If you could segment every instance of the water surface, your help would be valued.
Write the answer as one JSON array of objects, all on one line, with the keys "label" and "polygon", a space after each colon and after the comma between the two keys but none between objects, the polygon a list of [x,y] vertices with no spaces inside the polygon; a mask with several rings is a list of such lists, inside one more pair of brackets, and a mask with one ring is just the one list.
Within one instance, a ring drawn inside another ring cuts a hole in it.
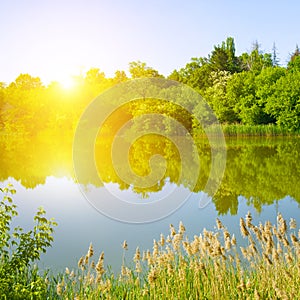
[{"label": "water surface", "polygon": [[[298,138],[267,138],[227,139],[226,169],[221,183],[216,194],[212,195],[203,191],[211,170],[211,152],[205,143],[198,146],[201,164],[201,171],[197,176],[197,183],[193,181],[195,176],[188,170],[193,170],[193,166],[185,166],[186,172],[183,178],[179,176],[182,158],[167,140],[151,136],[138,142],[131,149],[129,160],[133,171],[144,177],[151,172],[150,157],[156,153],[165,157],[165,161],[158,161],[156,167],[166,168],[162,177],[150,187],[139,188],[134,185],[122,182],[110,161],[104,159],[106,151],[102,144],[96,147],[96,151],[99,155],[97,162],[100,166],[99,170],[104,185],[98,184],[90,174],[87,165],[81,184],[90,189],[97,189],[98,193],[108,189],[126,201],[138,201],[150,202],[175,189],[187,189],[192,196],[175,212],[157,221],[143,224],[133,224],[117,221],[100,213],[88,202],[80,190],[73,170],[72,153],[72,139],[67,137],[45,136],[23,138],[15,136],[1,139],[0,175],[1,187],[11,182],[18,192],[14,197],[20,214],[13,222],[28,229],[32,227],[34,214],[39,206],[44,206],[49,217],[54,217],[58,224],[54,237],[54,244],[42,258],[41,265],[59,270],[77,265],[77,260],[86,252],[91,241],[96,253],[105,252],[105,262],[117,271],[122,261],[122,242],[126,239],[130,248],[126,256],[128,263],[137,245],[142,249],[152,248],[153,238],[158,239],[161,232],[167,235],[170,222],[177,226],[180,220],[185,224],[189,237],[200,233],[204,228],[214,229],[216,216],[220,218],[230,231],[238,234],[239,218],[250,211],[255,223],[270,220],[275,222],[277,213],[280,211],[286,219],[293,217],[300,223],[300,187],[299,183],[300,177],[300,142]],[[205,208],[201,207],[200,202],[205,197],[211,202]]]}]

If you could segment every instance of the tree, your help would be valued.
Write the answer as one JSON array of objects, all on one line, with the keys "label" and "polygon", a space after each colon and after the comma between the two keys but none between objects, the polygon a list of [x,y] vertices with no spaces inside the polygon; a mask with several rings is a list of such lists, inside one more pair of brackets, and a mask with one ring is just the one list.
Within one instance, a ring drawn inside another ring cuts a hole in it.
[{"label": "tree", "polygon": [[179,72],[177,70],[173,70],[171,74],[167,77],[167,79],[176,81],[181,82],[182,82],[182,79]]},{"label": "tree", "polygon": [[226,50],[228,57],[228,71],[232,73],[241,71],[241,64],[238,57],[236,56],[235,51],[235,45],[234,40],[232,37],[228,37],[226,40]]},{"label": "tree", "polygon": [[232,98],[228,98],[226,92],[227,83],[229,79],[233,76],[227,71],[218,71],[216,72],[212,72],[210,75],[213,82],[212,86],[206,89],[204,96],[205,100],[209,103],[216,115],[219,121],[222,123],[226,122],[231,123],[237,122],[239,120],[237,115],[234,111],[235,102]]},{"label": "tree", "polygon": [[227,81],[226,94],[229,103],[234,103],[233,111],[237,114],[240,121],[245,124],[253,124],[253,111],[254,107],[253,107],[256,102],[255,89],[256,91],[255,80],[255,72],[248,72],[242,71],[244,72],[233,74],[231,78]]},{"label": "tree", "polygon": [[86,73],[85,80],[85,85],[89,95],[89,97],[93,98],[95,97],[105,90],[111,86],[111,84],[110,80],[105,77],[105,73],[101,72],[99,68],[92,68]]},{"label": "tree", "polygon": [[221,45],[215,46],[214,45],[214,50],[213,50],[209,59],[209,61],[211,65],[212,70],[217,71],[227,71],[231,73],[239,72],[241,70],[239,61],[238,59],[235,55],[235,45],[234,40],[232,37],[228,37],[225,42],[223,41]]},{"label": "tree", "polygon": [[298,56],[294,58],[293,61],[289,62],[288,65],[288,71],[291,72],[300,72],[300,56]]},{"label": "tree", "polygon": [[279,61],[278,57],[277,48],[275,44],[275,42],[273,43],[272,52],[272,62],[273,66],[279,66]]},{"label": "tree", "polygon": [[256,124],[264,124],[275,123],[276,120],[265,108],[268,102],[274,93],[276,89],[276,84],[278,80],[282,77],[284,77],[286,73],[285,69],[281,67],[270,67],[263,69],[259,75],[255,79],[256,91],[257,105],[259,108],[259,113],[256,118]]},{"label": "tree", "polygon": [[294,52],[291,56],[290,58],[290,62],[293,62],[296,58],[296,57],[300,56],[300,51],[298,46],[297,44]]},{"label": "tree", "polygon": [[276,83],[275,90],[273,94],[269,99],[266,105],[266,111],[270,114],[276,119],[276,123],[280,126],[287,128],[291,131],[300,129],[300,72],[288,72],[286,75],[281,77]]},{"label": "tree", "polygon": [[114,84],[116,84],[127,81],[128,79],[127,75],[126,75],[125,71],[123,71],[117,70],[115,73],[115,77],[112,79]]},{"label": "tree", "polygon": [[178,76],[179,81],[190,86],[200,92],[203,92],[206,88],[210,86],[209,79],[209,75],[211,71],[211,67],[207,58],[197,58],[193,57],[195,58],[191,58],[191,62],[187,63],[185,67],[180,69],[176,74],[174,70],[173,72],[173,76]]},{"label": "tree", "polygon": [[102,73],[99,68],[92,68],[88,71],[87,72],[85,78],[85,82],[91,85],[98,85],[102,83],[105,79],[105,75],[103,71]]},{"label": "tree", "polygon": [[145,62],[138,61],[134,61],[129,63],[129,71],[133,79],[137,78],[148,77],[162,77],[164,76],[160,75],[158,71],[152,68],[147,66]]},{"label": "tree", "polygon": [[5,103],[5,84],[2,82],[0,82],[0,128],[4,127],[3,118],[3,114],[2,116],[3,112]]},{"label": "tree", "polygon": [[211,67],[212,65],[212,70],[217,71],[226,71],[228,68],[228,56],[224,47],[220,46],[214,46],[214,50],[212,52],[210,59]]},{"label": "tree", "polygon": [[44,126],[44,121],[41,117],[41,112],[45,106],[44,97],[45,88],[42,83],[39,77],[33,77],[28,74],[20,74],[13,83],[12,83],[5,89],[6,105],[7,108],[3,116],[5,127],[8,131],[13,131],[22,134],[31,134],[36,131],[40,126]]},{"label": "tree", "polygon": [[291,54],[290,59],[290,61],[288,63],[288,70],[293,72],[294,71],[300,71],[300,51],[298,45],[296,45],[296,48],[293,54]]},{"label": "tree", "polygon": [[246,71],[252,71],[256,73],[256,74],[260,73],[262,69],[268,67],[272,66],[272,54],[268,53],[263,53],[261,52],[259,43],[257,41],[253,43],[252,50],[250,53],[243,53],[240,57],[240,59],[242,63],[242,69]]},{"label": "tree", "polygon": [[15,82],[11,83],[10,86],[21,90],[29,90],[33,89],[40,88],[42,87],[42,83],[39,77],[34,77],[28,74],[21,74],[16,78]]}]

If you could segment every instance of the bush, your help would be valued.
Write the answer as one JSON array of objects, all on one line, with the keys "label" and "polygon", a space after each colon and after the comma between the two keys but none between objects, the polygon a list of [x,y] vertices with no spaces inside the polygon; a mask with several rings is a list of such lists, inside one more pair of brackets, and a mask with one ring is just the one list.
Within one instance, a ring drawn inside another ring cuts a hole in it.
[{"label": "bush", "polygon": [[39,275],[38,269],[32,265],[32,264],[40,259],[40,255],[46,252],[47,247],[51,246],[53,239],[53,231],[56,224],[52,218],[48,220],[45,216],[46,212],[43,208],[40,208],[34,217],[35,225],[33,229],[25,233],[21,227],[11,228],[11,222],[13,218],[18,215],[16,207],[11,197],[16,192],[10,184],[6,187],[0,189],[3,194],[3,198],[0,202],[0,288],[0,299],[44,299],[47,291],[47,286],[43,277]]}]

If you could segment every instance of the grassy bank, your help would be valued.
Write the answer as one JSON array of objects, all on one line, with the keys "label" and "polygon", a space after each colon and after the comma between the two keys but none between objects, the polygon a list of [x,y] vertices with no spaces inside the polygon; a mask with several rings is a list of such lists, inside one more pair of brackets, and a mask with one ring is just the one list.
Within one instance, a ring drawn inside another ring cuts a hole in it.
[{"label": "grassy bank", "polygon": [[[91,244],[86,254],[79,259],[77,270],[67,270],[62,274],[53,274],[39,270],[30,263],[39,258],[39,252],[49,246],[52,239],[49,235],[53,224],[44,217],[44,211],[37,213],[35,218],[37,225],[31,233],[19,233],[19,236],[8,236],[11,212],[15,210],[11,203],[11,198],[7,196],[1,203],[1,234],[0,299],[300,299],[300,231],[296,226],[296,222],[292,219],[287,223],[279,213],[277,223],[273,225],[269,221],[264,224],[253,224],[251,214],[240,220],[240,228],[241,234],[246,240],[246,246],[241,247],[237,243],[236,239],[217,218],[215,231],[204,230],[199,234],[191,239],[186,236],[184,224],[180,223],[178,229],[170,224],[170,232],[168,236],[161,235],[159,240],[153,242],[153,249],[141,252],[138,247],[130,264],[124,262],[119,274],[115,275],[105,268],[105,253],[96,254]],[[16,237],[15,249],[12,253],[6,252],[5,247]],[[124,240],[123,248],[125,256],[128,246]]]}]

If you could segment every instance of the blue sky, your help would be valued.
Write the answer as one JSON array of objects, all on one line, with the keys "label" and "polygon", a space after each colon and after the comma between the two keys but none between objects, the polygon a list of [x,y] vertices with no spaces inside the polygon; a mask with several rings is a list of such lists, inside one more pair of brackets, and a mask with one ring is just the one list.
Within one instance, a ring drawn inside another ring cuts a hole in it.
[{"label": "blue sky", "polygon": [[294,51],[296,44],[300,44],[299,19],[300,1],[286,1],[270,0],[238,1],[230,0],[224,1],[180,0],[105,0],[8,0],[1,0],[0,5],[0,27],[1,31],[0,54],[0,81],[11,82],[21,73],[27,73],[41,78],[45,84],[53,80],[62,80],[69,76],[84,73],[91,67],[98,67],[109,76],[113,76],[115,70],[128,70],[128,62],[141,60],[168,76],[173,70],[184,66],[193,57],[207,56],[215,45],[220,43],[230,35],[235,38],[237,54],[250,50],[253,42],[257,40],[264,51],[271,52],[273,43],[276,43],[281,64],[285,66],[290,53]]}]

